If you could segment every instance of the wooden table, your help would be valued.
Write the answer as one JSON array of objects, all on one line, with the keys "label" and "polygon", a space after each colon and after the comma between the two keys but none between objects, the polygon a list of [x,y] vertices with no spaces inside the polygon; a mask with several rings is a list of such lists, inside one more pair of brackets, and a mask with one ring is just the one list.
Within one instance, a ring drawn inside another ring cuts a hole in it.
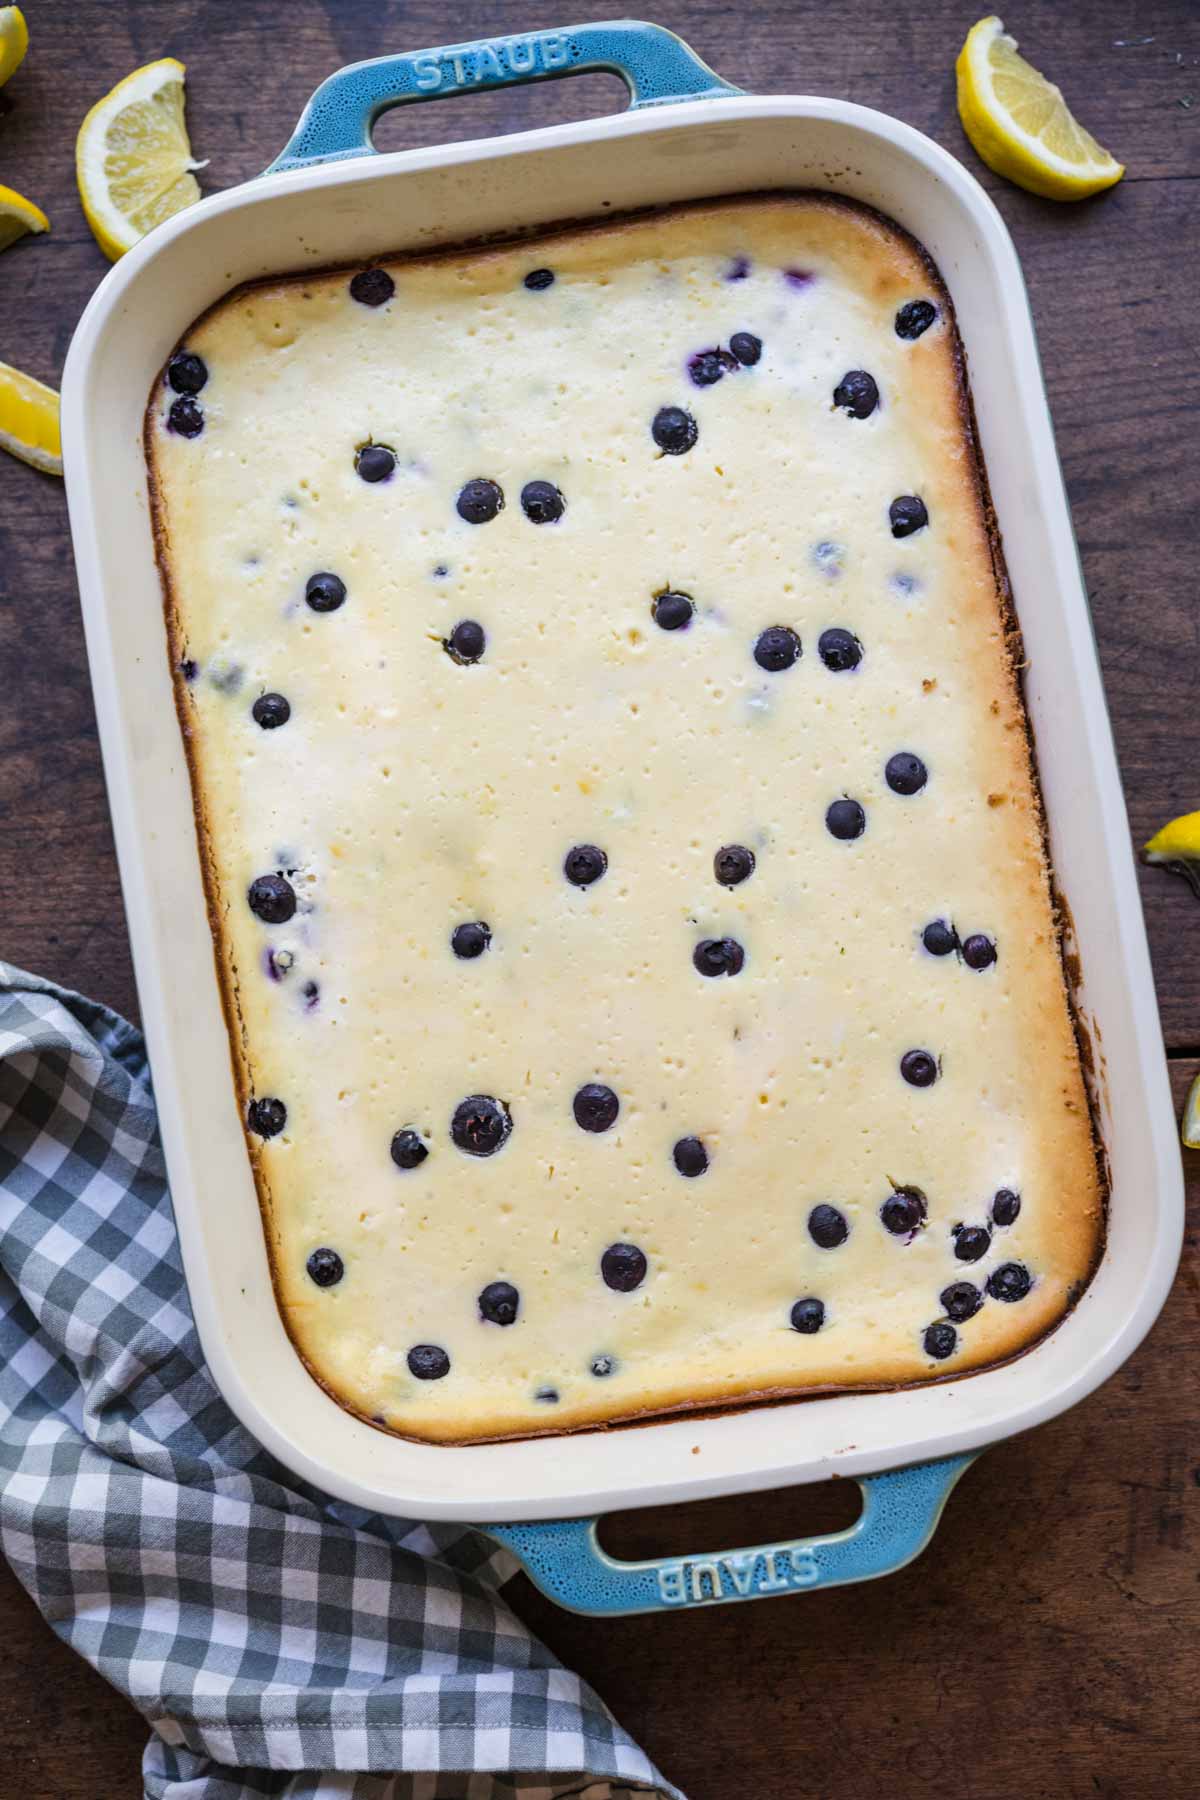
[{"label": "wooden table", "polygon": [[[1200,1642],[1200,1260],[1196,1252],[1200,1158],[1189,1157],[1193,1228],[1174,1295],[1147,1343],[1107,1386],[1059,1422],[990,1451],[961,1484],[931,1551],[902,1575],[864,1588],[691,1614],[599,1624],[558,1612],[523,1583],[511,1591],[520,1611],[566,1661],[585,1673],[691,1800],[900,1800],[932,1790],[979,1800],[1166,1800],[1196,1793],[1200,1760],[1195,1680]],[[748,89],[841,95],[901,116],[962,157],[996,197],[1023,256],[1095,619],[1136,843],[1174,813],[1200,806],[1200,475],[1195,436],[1200,377],[1195,344],[1200,158],[1200,19],[1192,0],[1028,0],[1008,21],[1130,170],[1116,192],[1074,209],[1037,201],[981,171],[956,123],[952,64],[973,9],[941,0],[776,0],[734,9],[701,0],[654,9],[721,72]],[[336,65],[385,51],[559,23],[588,9],[531,0],[383,5],[377,0],[172,0],[163,4],[30,0],[31,56],[0,100],[0,177],[43,203],[54,232],[0,260],[0,356],[56,383],[73,327],[103,268],[73,190],[72,139],[87,106],[136,64],[170,53],[189,64],[189,122],[207,188],[227,187],[257,173],[284,142],[306,95]],[[0,950],[137,1015],[60,485],[0,456]],[[110,1800],[137,1792],[145,1729],[128,1706],[53,1638],[6,1570],[0,1572],[0,1656],[7,1675],[0,1725],[3,1790],[25,1800]],[[614,1520],[608,1541],[623,1553],[745,1543],[847,1521],[852,1491],[832,1486]],[[1146,870],[1141,880],[1178,1100],[1200,1063],[1200,904],[1177,880]],[[489,133],[609,110],[620,98],[613,79],[591,77],[391,116],[380,132],[389,146]]]}]

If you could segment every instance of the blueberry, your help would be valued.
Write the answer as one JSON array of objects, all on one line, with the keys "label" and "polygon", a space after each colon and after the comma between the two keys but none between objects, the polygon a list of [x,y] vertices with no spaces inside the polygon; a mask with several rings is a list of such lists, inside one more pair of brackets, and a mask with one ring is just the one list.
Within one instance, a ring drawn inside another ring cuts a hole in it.
[{"label": "blueberry", "polygon": [[801,656],[802,648],[799,636],[790,626],[773,626],[761,631],[754,648],[754,659],[757,665],[768,672],[780,672],[791,667]]},{"label": "blueberry", "polygon": [[749,332],[737,332],[732,335],[730,341],[730,349],[739,364],[746,366],[752,366],[758,363],[761,357],[763,347],[761,339]]},{"label": "blueberry", "polygon": [[208,379],[208,368],[198,355],[181,351],[173,355],[167,367],[167,379],[171,388],[176,394],[193,396],[202,391]]},{"label": "blueberry", "polygon": [[451,1365],[449,1356],[443,1348],[430,1344],[417,1344],[407,1352],[407,1363],[410,1373],[418,1380],[438,1380],[448,1375]]},{"label": "blueberry", "polygon": [[938,308],[928,300],[921,299],[908,302],[901,306],[895,316],[895,331],[897,336],[905,340],[914,340],[920,337],[937,318]]},{"label": "blueberry", "polygon": [[983,1304],[983,1296],[979,1288],[969,1281],[962,1280],[951,1283],[940,1294],[939,1301],[944,1311],[953,1322],[960,1323],[967,1321],[979,1311]]},{"label": "blueberry", "polygon": [[618,1096],[610,1087],[600,1083],[587,1083],[576,1092],[573,1101],[573,1112],[577,1124],[584,1130],[591,1133],[601,1133],[609,1129],[616,1121],[620,1108]]},{"label": "blueberry", "polygon": [[252,718],[263,730],[273,730],[285,724],[290,717],[291,710],[289,702],[282,694],[273,692],[260,695],[252,705]]},{"label": "blueberry", "polygon": [[727,371],[739,367],[736,357],[718,347],[697,352],[689,358],[687,367],[690,378],[695,386],[702,387],[713,385],[721,379]]},{"label": "blueberry", "polygon": [[807,1225],[810,1236],[815,1244],[822,1249],[832,1249],[842,1245],[849,1233],[849,1225],[843,1213],[831,1205],[822,1203],[812,1208],[808,1216]]},{"label": "blueberry", "polygon": [[813,271],[797,267],[791,267],[783,270],[783,276],[788,285],[794,288],[801,289],[807,288],[816,279]]},{"label": "blueberry", "polygon": [[943,919],[937,919],[926,925],[922,933],[922,942],[927,952],[935,957],[943,957],[956,951],[958,947],[958,938],[953,926]]},{"label": "blueberry", "polygon": [[456,511],[467,522],[477,525],[492,521],[505,506],[503,491],[499,484],[488,478],[479,477],[468,480],[459,492],[456,503]]},{"label": "blueberry", "polygon": [[858,419],[865,419],[873,413],[879,403],[879,392],[876,382],[870,374],[862,370],[849,370],[833,391],[833,403],[835,407],[842,408],[851,416]]},{"label": "blueberry", "polygon": [[613,1374],[617,1366],[616,1358],[608,1354],[601,1354],[592,1358],[589,1365],[590,1371],[593,1376],[599,1378],[605,1378]]},{"label": "blueberry", "polygon": [[313,1251],[307,1260],[306,1267],[310,1279],[320,1288],[327,1288],[340,1283],[344,1275],[344,1265],[341,1256],[330,1247],[322,1247]]},{"label": "blueberry", "polygon": [[204,413],[199,403],[189,396],[185,395],[173,400],[168,413],[168,429],[188,439],[196,438],[203,431],[205,422]]},{"label": "blueberry", "polygon": [[605,874],[609,861],[604,850],[592,844],[581,844],[575,846],[568,852],[563,865],[567,880],[574,886],[585,887],[592,885]]},{"label": "blueberry", "polygon": [[939,1321],[927,1327],[923,1339],[924,1348],[927,1355],[936,1360],[946,1360],[954,1354],[957,1348],[958,1336],[953,1325],[945,1321]]},{"label": "blueberry", "polygon": [[551,269],[543,267],[529,271],[524,277],[524,286],[531,291],[538,291],[546,289],[555,282],[555,274]]},{"label": "blueberry", "polygon": [[693,954],[693,963],[698,972],[707,977],[732,976],[740,972],[744,965],[745,955],[743,948],[735,939],[726,938],[702,940],[695,948]]},{"label": "blueberry", "polygon": [[656,595],[652,600],[651,613],[655,623],[664,631],[674,631],[687,628],[694,614],[694,602],[690,596],[682,592],[667,590]]},{"label": "blueberry", "polygon": [[790,1310],[790,1323],[793,1330],[804,1335],[813,1335],[820,1331],[825,1321],[825,1308],[823,1302],[816,1298],[810,1297],[796,1301]]},{"label": "blueberry", "polygon": [[283,1131],[287,1120],[287,1108],[283,1101],[272,1097],[264,1097],[251,1101],[247,1115],[249,1129],[264,1139],[276,1136]]},{"label": "blueberry", "polygon": [[334,573],[326,571],[316,573],[308,578],[305,590],[306,601],[310,608],[319,613],[327,613],[338,609],[345,601],[347,594],[345,583]]},{"label": "blueberry", "polygon": [[199,672],[199,665],[194,659],[186,658],[179,663],[179,670],[185,680],[190,683],[195,681]]},{"label": "blueberry", "polygon": [[603,1252],[600,1265],[603,1280],[610,1289],[619,1292],[631,1292],[641,1285],[647,1273],[647,1259],[641,1249],[634,1245],[626,1243],[614,1243]]},{"label": "blueberry", "polygon": [[863,651],[861,642],[853,633],[843,628],[829,628],[821,633],[818,643],[819,655],[826,668],[834,672],[846,672],[857,668],[862,659]]},{"label": "blueberry", "polygon": [[968,1262],[978,1261],[986,1254],[990,1246],[991,1238],[990,1232],[986,1227],[959,1225],[953,1229],[954,1253],[957,1260]]},{"label": "blueberry", "polygon": [[1010,1262],[997,1267],[988,1278],[986,1285],[987,1292],[992,1298],[1011,1303],[1023,1299],[1029,1292],[1032,1285],[1032,1279],[1027,1268],[1022,1263]]},{"label": "blueberry", "polygon": [[916,1187],[903,1187],[894,1191],[880,1208],[880,1217],[887,1231],[896,1236],[907,1236],[921,1228],[927,1215],[927,1205],[924,1194]]},{"label": "blueberry", "polygon": [[753,851],[741,844],[730,844],[719,849],[714,857],[714,874],[717,882],[723,886],[732,888],[747,880],[755,871],[756,861]]},{"label": "blueberry", "polygon": [[995,1226],[1003,1228],[1008,1227],[1015,1223],[1021,1208],[1021,1199],[1019,1194],[1009,1189],[1000,1189],[994,1194],[991,1210],[992,1221]]},{"label": "blueberry", "polygon": [[690,1136],[678,1139],[673,1148],[672,1155],[675,1168],[682,1176],[693,1178],[702,1175],[710,1165],[707,1149],[699,1137]]},{"label": "blueberry", "polygon": [[747,278],[751,269],[751,261],[745,255],[734,258],[725,272],[724,279],[729,282],[737,282]]},{"label": "blueberry", "polygon": [[534,1396],[537,1401],[550,1404],[558,1403],[560,1397],[557,1389],[551,1386],[544,1386],[537,1389]]},{"label": "blueberry", "polygon": [[698,426],[693,416],[683,408],[673,406],[659,408],[653,419],[651,430],[654,441],[664,455],[682,455],[694,448],[698,438]]},{"label": "blueberry", "polygon": [[394,279],[382,268],[372,267],[357,272],[350,281],[349,290],[352,298],[361,304],[373,308],[379,307],[391,299],[395,291]]},{"label": "blueberry", "polygon": [[501,1280],[488,1284],[478,1296],[478,1308],[482,1320],[502,1326],[509,1326],[516,1322],[520,1301],[518,1289],[510,1283]]},{"label": "blueberry", "polygon": [[472,960],[481,956],[488,947],[491,940],[491,933],[487,924],[481,921],[463,923],[455,927],[451,937],[451,947],[455,956],[464,960]]},{"label": "blueberry", "polygon": [[415,1169],[425,1161],[429,1154],[428,1146],[414,1129],[405,1127],[397,1131],[391,1140],[390,1153],[393,1162],[400,1170],[409,1171]]},{"label": "blueberry", "polygon": [[902,751],[894,754],[889,758],[885,770],[885,777],[888,787],[898,795],[911,796],[919,792],[926,784],[928,777],[927,767],[919,757],[910,752]]},{"label": "blueberry", "polygon": [[962,942],[962,959],[973,971],[982,971],[994,964],[997,959],[997,951],[994,942],[984,934],[973,934]]},{"label": "blueberry", "polygon": [[925,527],[928,523],[928,513],[924,502],[919,496],[907,495],[898,497],[891,502],[889,509],[892,536],[897,539],[907,538]]},{"label": "blueberry", "polygon": [[512,1129],[512,1120],[507,1106],[490,1096],[473,1095],[460,1102],[452,1116],[451,1133],[453,1142],[466,1153],[478,1157],[490,1156],[500,1149],[506,1141]]},{"label": "blueberry", "polygon": [[542,480],[533,480],[524,485],[520,497],[522,508],[527,518],[536,525],[552,523],[561,519],[565,510],[565,500],[560,490],[553,483]]},{"label": "blueberry", "polygon": [[825,540],[813,546],[810,554],[813,564],[824,574],[831,579],[837,578],[843,571],[845,547],[833,541]]},{"label": "blueberry", "polygon": [[312,1011],[318,1004],[320,991],[318,983],[314,980],[309,980],[304,983],[301,991],[306,1005],[306,1010]]},{"label": "blueberry", "polygon": [[900,1061],[900,1071],[905,1081],[918,1088],[930,1087],[937,1079],[939,1073],[937,1061],[931,1053],[922,1049],[913,1049],[904,1053]]},{"label": "blueberry", "polygon": [[457,623],[447,638],[443,640],[443,647],[454,662],[463,667],[477,663],[483,656],[486,646],[486,634],[482,625],[475,620],[465,619]]},{"label": "blueberry", "polygon": [[851,798],[841,798],[831,803],[826,812],[825,819],[827,829],[837,840],[850,841],[860,837],[866,828],[866,814],[861,804]]},{"label": "blueberry", "polygon": [[394,471],[396,460],[394,451],[388,446],[377,444],[368,444],[357,448],[355,455],[355,469],[362,480],[370,484],[379,483],[389,478]]},{"label": "blueberry", "polygon": [[296,910],[296,898],[294,890],[285,876],[278,874],[268,874],[256,878],[250,885],[247,895],[249,906],[256,916],[265,923],[273,925],[285,923],[292,918]]}]

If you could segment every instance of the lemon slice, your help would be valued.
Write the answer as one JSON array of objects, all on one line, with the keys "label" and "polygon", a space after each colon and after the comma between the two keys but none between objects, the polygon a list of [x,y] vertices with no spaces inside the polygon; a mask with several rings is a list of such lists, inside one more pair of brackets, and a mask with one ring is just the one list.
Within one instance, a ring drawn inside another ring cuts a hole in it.
[{"label": "lemon slice", "polygon": [[1200,1075],[1196,1076],[1190,1087],[1186,1100],[1180,1128],[1181,1140],[1185,1147],[1193,1149],[1200,1149]]},{"label": "lemon slice", "polygon": [[184,117],[184,64],[167,57],[134,71],[91,109],[80,128],[76,149],[77,181],[85,215],[101,249],[114,261],[158,224],[195,202],[201,195],[193,170],[205,166],[192,158]]},{"label": "lemon slice", "polygon": [[0,447],[43,472],[61,475],[62,467],[58,393],[20,371],[0,362]]},{"label": "lemon slice", "polygon": [[1142,849],[1142,860],[1147,863],[1160,865],[1185,878],[1200,897],[1200,810],[1174,818],[1150,838]]},{"label": "lemon slice", "polygon": [[978,154],[991,169],[1037,195],[1064,201],[1083,199],[1120,181],[1125,169],[1073,117],[1059,89],[1017,54],[1017,42],[1005,32],[1002,21],[994,15],[981,19],[969,32],[956,64],[958,109],[964,131]]},{"label": "lemon slice", "polygon": [[42,233],[49,230],[49,221],[40,208],[14,190],[0,184],[0,252],[24,235]]},{"label": "lemon slice", "polygon": [[15,5],[0,6],[0,88],[6,83],[23,61],[28,47],[28,31],[21,9]]}]

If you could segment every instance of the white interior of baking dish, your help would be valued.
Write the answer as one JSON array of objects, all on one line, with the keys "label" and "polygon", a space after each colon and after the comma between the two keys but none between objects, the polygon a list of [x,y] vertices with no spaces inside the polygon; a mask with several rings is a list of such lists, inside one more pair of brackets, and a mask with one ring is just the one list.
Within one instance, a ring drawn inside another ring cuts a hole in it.
[{"label": "white interior of baking dish", "polygon": [[[211,199],[157,231],[111,272],[79,326],[64,375],[63,422],[70,508],[112,811],[175,1208],[197,1323],[215,1377],[236,1413],[289,1466],[335,1494],[383,1511],[495,1521],[551,1517],[868,1472],[976,1446],[1051,1416],[1089,1391],[1126,1357],[1156,1316],[1174,1271],[1181,1231],[1183,1181],[1121,792],[1082,583],[1048,419],[1024,287],[1010,240],[988,199],[955,161],[904,125],[842,102],[778,97],[683,104],[498,140],[385,156],[265,178]],[[1030,663],[1027,686],[1058,879],[1069,903],[1086,980],[1079,1001],[1099,1057],[1101,1128],[1113,1180],[1108,1249],[1094,1283],[1063,1326],[1023,1359],[968,1379],[892,1394],[836,1397],[623,1430],[468,1448],[416,1445],[385,1436],[344,1413],[309,1377],[292,1349],[276,1310],[233,1085],[203,900],[187,773],[173,707],[140,441],[141,416],[152,377],[192,319],[236,283],[257,276],[694,197],[800,185],[826,188],[875,204],[912,231],[935,257],[957,306],[990,481]]]}]

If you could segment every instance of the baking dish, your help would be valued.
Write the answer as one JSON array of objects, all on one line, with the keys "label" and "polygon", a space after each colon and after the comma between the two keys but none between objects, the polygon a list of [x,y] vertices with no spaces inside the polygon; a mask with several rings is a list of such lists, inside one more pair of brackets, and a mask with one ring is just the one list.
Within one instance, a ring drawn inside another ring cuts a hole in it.
[{"label": "baking dish", "polygon": [[[185,1267],[202,1344],[220,1389],[248,1428],[288,1466],[329,1492],[379,1512],[475,1520],[518,1551],[539,1583],[567,1604],[608,1612],[741,1598],[884,1574],[921,1548],[952,1485],[979,1447],[1050,1417],[1089,1393],[1133,1350],[1158,1313],[1175,1268],[1182,1228],[1182,1177],[1155,1000],[1110,729],[1019,264],[1003,224],[982,190],[948,154],[901,123],[844,102],[805,97],[747,97],[722,82],[669,33],[627,20],[392,57],[342,70],[319,89],[280,160],[260,179],[206,200],[157,230],[111,270],[80,321],[63,378],[63,430],[69,504],[99,724],[142,1007]],[[1060,1328],[1017,1360],[965,1379],[889,1393],[843,1395],[574,1436],[449,1448],[385,1436],[342,1411],[303,1370],[276,1311],[233,1083],[205,910],[186,765],[175,719],[139,429],[146,391],[170,349],[195,316],[240,280],[694,198],[785,187],[822,187],[880,207],[929,248],[957,305],[983,448],[1029,663],[1026,683],[1057,880],[1065,898],[1081,1028],[1094,1065],[1096,1118],[1112,1184],[1107,1252],[1092,1284]],[[820,1480],[836,1473],[862,1479],[867,1502],[859,1524],[836,1538],[654,1564],[616,1565],[597,1548],[594,1515],[605,1510]],[[370,152],[370,125],[389,104],[599,68],[621,72],[633,98],[627,114],[494,140],[379,156]]]}]

